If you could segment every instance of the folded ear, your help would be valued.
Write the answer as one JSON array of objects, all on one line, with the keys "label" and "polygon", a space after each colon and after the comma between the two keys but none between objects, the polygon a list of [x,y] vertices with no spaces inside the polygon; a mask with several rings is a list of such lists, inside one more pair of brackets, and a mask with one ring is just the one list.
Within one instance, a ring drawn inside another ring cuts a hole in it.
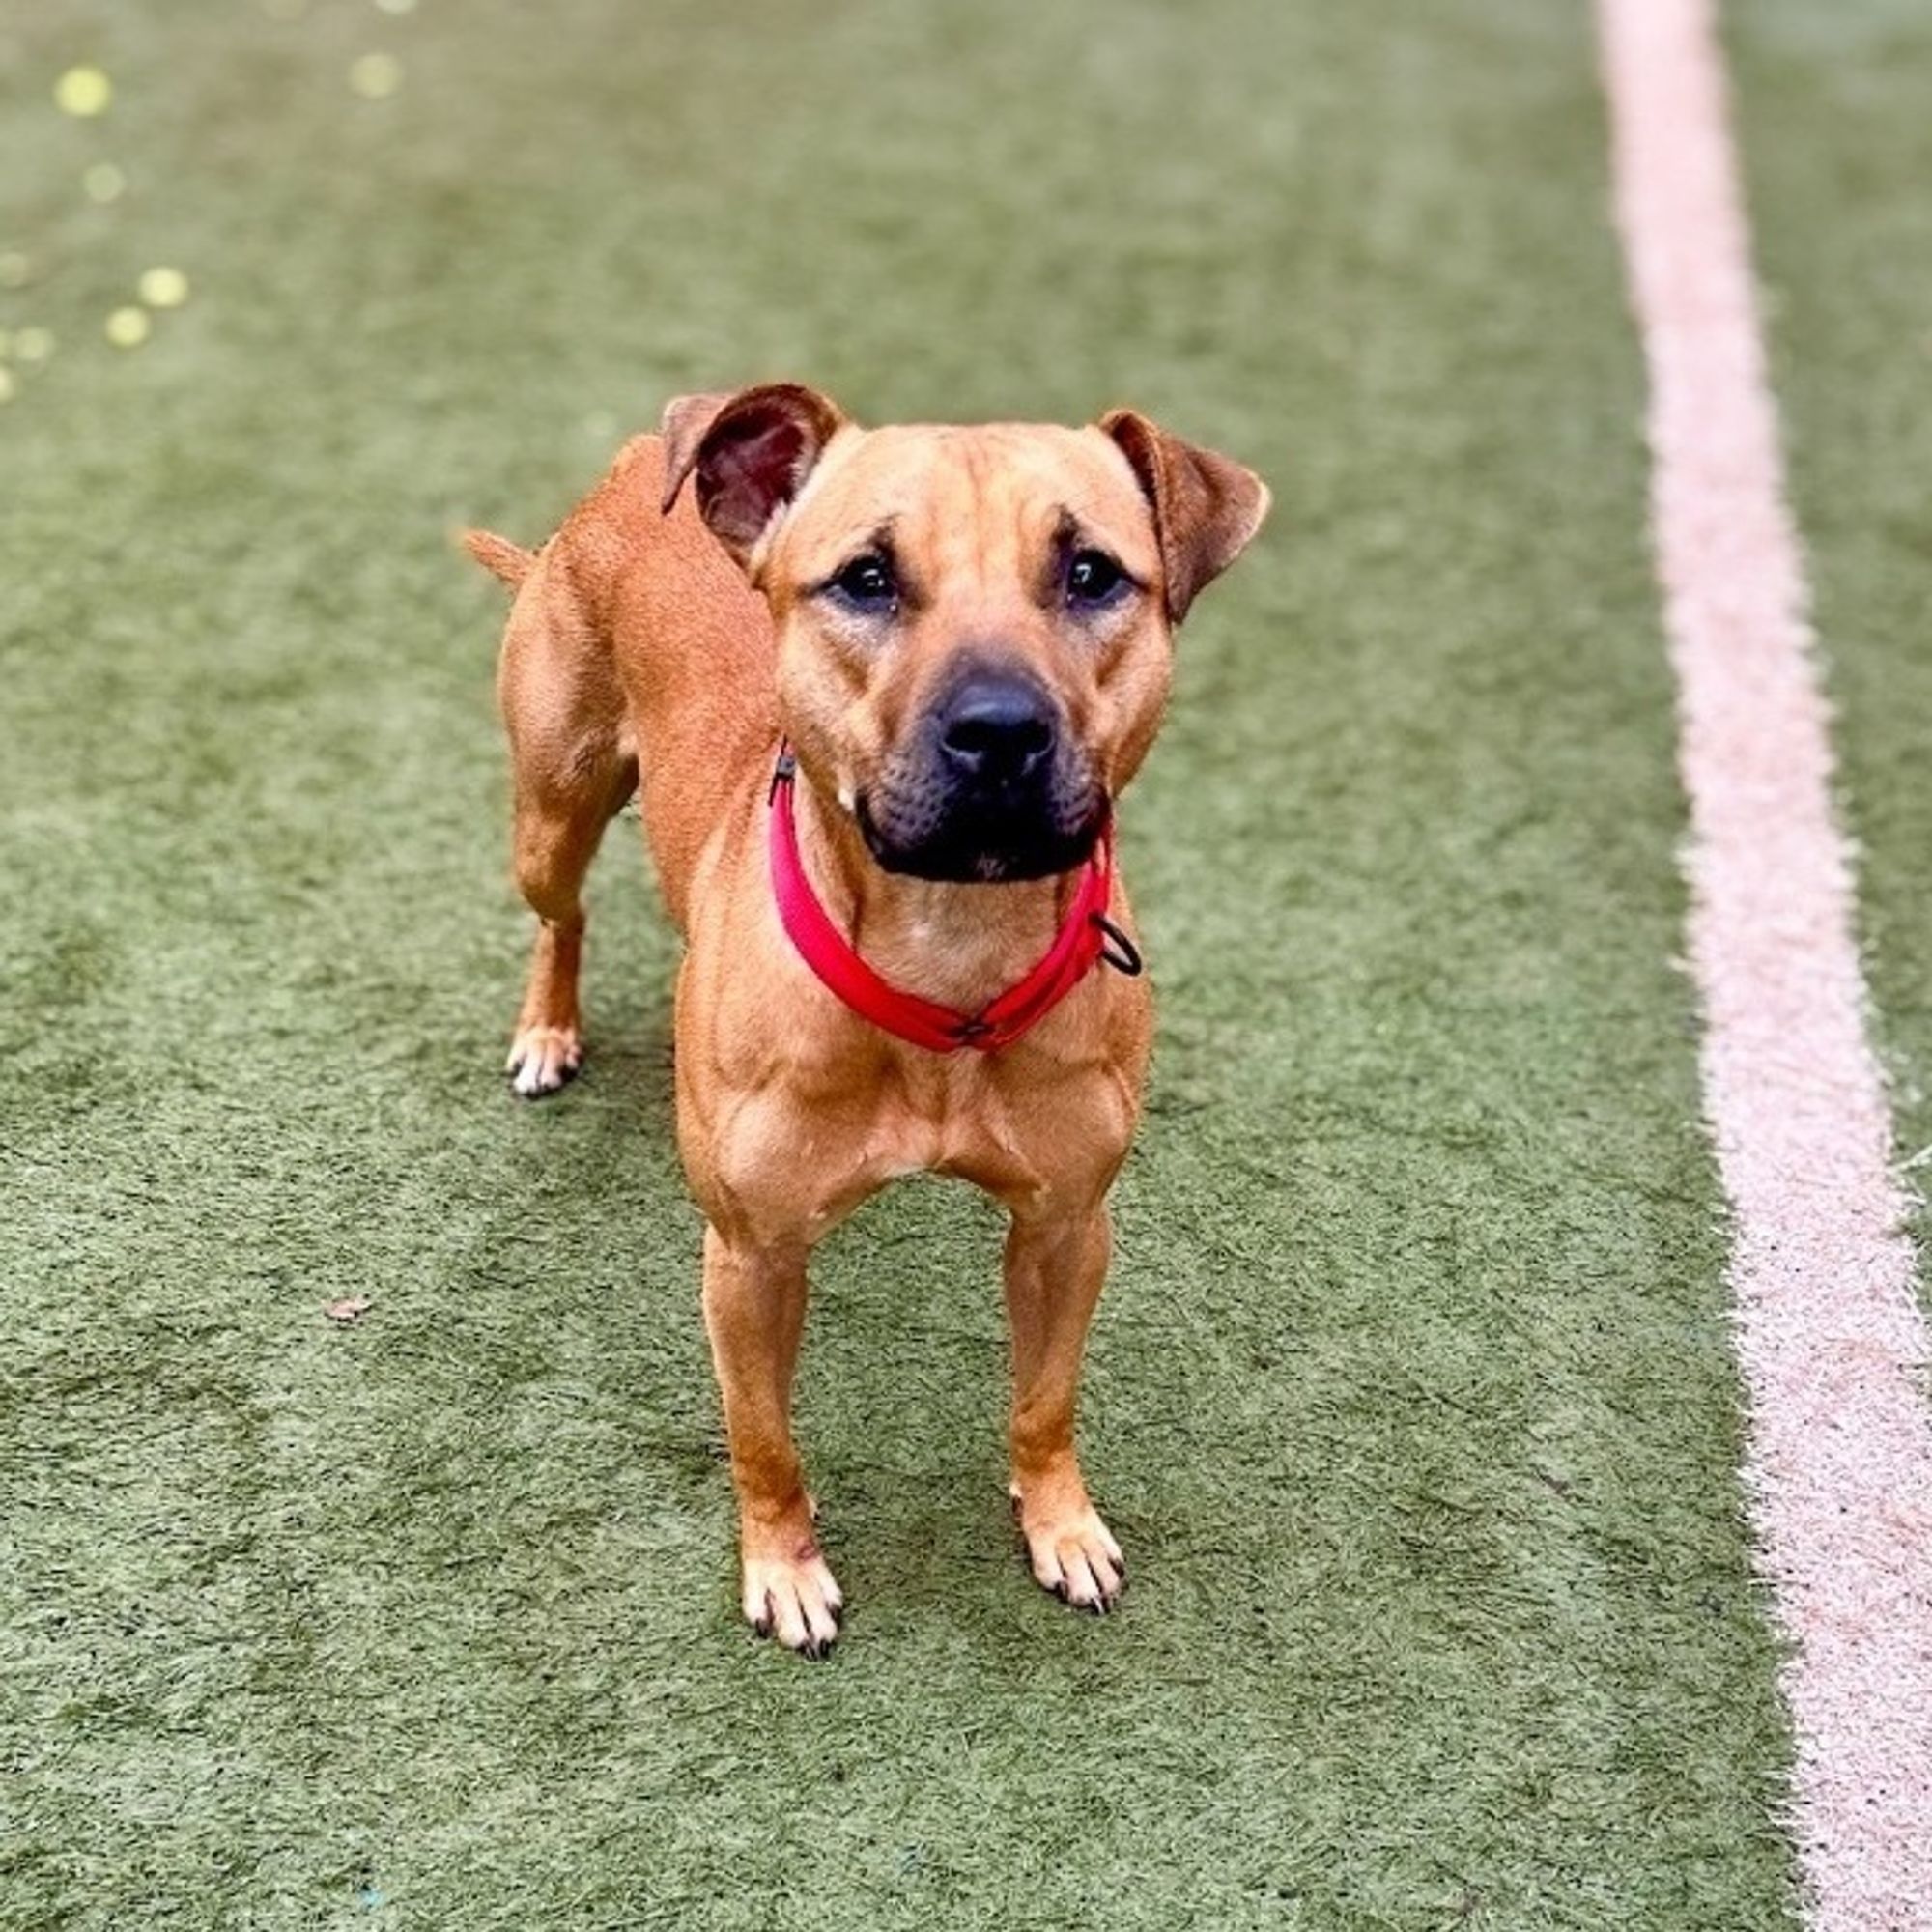
[{"label": "folded ear", "polygon": [[1261,478],[1234,461],[1171,435],[1133,411],[1114,410],[1101,418],[1099,426],[1124,452],[1152,508],[1163,571],[1165,598],[1170,620],[1179,625],[1197,594],[1235,560],[1259,529],[1268,511],[1271,496]]},{"label": "folded ear", "polygon": [[777,513],[796,496],[826,444],[846,419],[835,404],[815,390],[797,384],[772,383],[730,394],[681,397],[667,406],[662,424],[665,451],[663,511],[668,513],[688,477],[694,475],[696,505],[703,522],[743,565]]}]

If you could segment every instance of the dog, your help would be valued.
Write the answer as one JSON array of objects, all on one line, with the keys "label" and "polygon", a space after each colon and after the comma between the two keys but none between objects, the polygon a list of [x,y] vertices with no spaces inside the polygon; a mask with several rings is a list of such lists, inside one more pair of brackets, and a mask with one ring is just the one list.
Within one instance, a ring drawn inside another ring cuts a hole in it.
[{"label": "dog", "polygon": [[664,901],[686,942],[675,998],[676,1134],[690,1185],[704,1215],[701,1304],[724,1411],[739,1516],[743,1613],[760,1634],[814,1658],[834,1644],[843,1601],[818,1543],[788,1415],[812,1247],[892,1178],[928,1170],[976,1182],[1009,1211],[1003,1270],[1011,1347],[1010,1492],[1034,1577],[1071,1605],[1104,1612],[1123,1587],[1122,1551],[1090,1499],[1074,1446],[1082,1350],[1109,1261],[1108,1193],[1136,1129],[1152,1021],[1130,909],[1112,863],[1114,809],[1152,744],[1170,691],[1173,628],[1262,526],[1270,497],[1258,475],[1122,410],[1083,428],[1013,424],[862,428],[813,388],[770,384],[674,401],[537,552],[472,530],[469,550],[514,589],[497,681],[514,770],[514,873],[540,923],[508,1065],[518,1094],[552,1094],[581,1065],[582,883],[609,820],[637,793]]}]

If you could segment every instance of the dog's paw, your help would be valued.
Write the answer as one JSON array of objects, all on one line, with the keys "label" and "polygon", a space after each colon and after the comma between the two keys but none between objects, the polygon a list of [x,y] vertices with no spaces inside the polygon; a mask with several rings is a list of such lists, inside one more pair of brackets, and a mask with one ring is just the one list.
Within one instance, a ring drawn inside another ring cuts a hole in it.
[{"label": "dog's paw", "polygon": [[537,1098],[557,1091],[575,1075],[582,1064],[582,1046],[576,1027],[531,1026],[521,1029],[514,1039],[506,1067],[515,1092],[525,1098]]},{"label": "dog's paw", "polygon": [[808,1540],[796,1556],[748,1555],[743,1562],[743,1614],[756,1632],[810,1659],[826,1657],[838,1636],[843,1596],[815,1545]]},{"label": "dog's paw", "polygon": [[1120,1545],[1086,1497],[1059,1505],[1031,1504],[1016,1487],[1011,1492],[1033,1577],[1041,1586],[1071,1606],[1103,1615],[1117,1603],[1125,1583],[1125,1567]]}]

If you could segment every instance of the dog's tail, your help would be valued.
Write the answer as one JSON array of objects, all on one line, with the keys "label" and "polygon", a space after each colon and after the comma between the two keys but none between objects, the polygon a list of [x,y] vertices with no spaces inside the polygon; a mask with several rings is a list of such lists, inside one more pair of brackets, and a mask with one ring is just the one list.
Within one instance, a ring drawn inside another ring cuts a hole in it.
[{"label": "dog's tail", "polygon": [[480,529],[470,529],[461,533],[461,544],[473,558],[513,589],[521,585],[536,560],[536,554],[522,547],[499,535]]}]

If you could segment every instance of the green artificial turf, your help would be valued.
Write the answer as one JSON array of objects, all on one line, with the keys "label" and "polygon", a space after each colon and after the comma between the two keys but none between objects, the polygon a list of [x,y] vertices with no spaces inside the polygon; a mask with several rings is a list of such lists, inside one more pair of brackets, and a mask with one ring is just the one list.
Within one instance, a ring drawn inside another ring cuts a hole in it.
[{"label": "green artificial turf", "polygon": [[[1644,542],[1640,375],[1622,302],[1586,10],[1535,0],[1189,5],[424,3],[405,18],[332,0],[284,23],[239,0],[142,9],[89,0],[0,25],[0,251],[27,250],[36,280],[0,296],[0,327],[53,326],[62,346],[0,414],[0,1922],[9,1928],[663,1927],[1768,1928],[1788,1922],[1790,1870],[1773,1822],[1787,1749],[1739,1515],[1719,1204],[1697,1122],[1692,1006],[1681,975],[1669,694]],[[468,520],[535,538],[668,393],[784,373],[817,380],[865,417],[1085,416],[1127,401],[1262,468],[1277,490],[1271,530],[1183,634],[1178,709],[1123,827],[1164,1011],[1150,1121],[1120,1192],[1120,1258],[1091,1352],[1088,1467],[1135,1574],[1117,1618],[1073,1618],[1025,1578],[1003,1497],[996,1223],[968,1196],[913,1184],[878,1202],[824,1253],[798,1406],[831,1554],[853,1605],[846,1643],[820,1668],[755,1644],[735,1617],[729,1496],[668,1117],[668,939],[626,835],[595,881],[589,1072],[554,1103],[514,1104],[499,1074],[527,933],[505,874],[505,776],[489,689],[500,594],[445,544]],[[162,261],[197,291],[136,354],[107,347],[100,317]],[[91,58],[120,86],[102,122],[59,119],[52,77]],[[372,48],[404,63],[394,99],[358,100],[344,76]],[[100,209],[75,184],[104,156],[131,187]]]},{"label": "green artificial turf", "polygon": [[1910,0],[1847,0],[1824,10],[1792,0],[1750,0],[1730,23],[1761,267],[1770,293],[1775,371],[1786,425],[1794,505],[1808,554],[1817,625],[1837,718],[1841,810],[1859,847],[1860,905],[1878,1039],[1892,1073],[1900,1154],[1907,1181],[1921,1192],[1932,1147],[1932,905],[1924,881],[1932,838],[1932,772],[1927,765],[1932,672],[1926,627],[1932,605],[1932,524],[1927,514],[1932,440],[1932,15]]}]

